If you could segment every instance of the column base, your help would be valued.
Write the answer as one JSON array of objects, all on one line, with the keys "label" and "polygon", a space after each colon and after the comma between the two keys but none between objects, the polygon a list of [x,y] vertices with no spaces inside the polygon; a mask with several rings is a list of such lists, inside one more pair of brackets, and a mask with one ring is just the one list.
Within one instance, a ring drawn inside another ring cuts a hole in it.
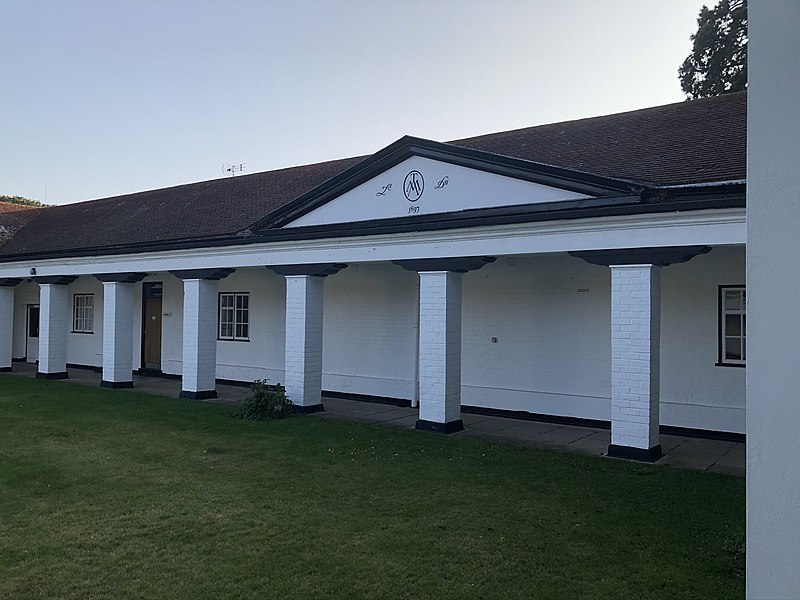
[{"label": "column base", "polygon": [[443,423],[420,419],[416,421],[415,429],[417,430],[448,434],[455,433],[464,430],[463,420],[459,419],[459,420]]},{"label": "column base", "polygon": [[134,388],[133,381],[128,381],[114,382],[110,381],[102,380],[100,384],[100,388],[117,389],[127,389]]},{"label": "column base", "polygon": [[35,378],[39,379],[52,380],[57,380],[68,379],[69,377],[68,373],[65,371],[63,372],[46,373],[40,372],[36,372]]},{"label": "column base", "polygon": [[309,405],[292,405],[292,412],[296,414],[310,414],[320,412],[324,412],[324,405],[320,403],[321,404]]},{"label": "column base", "polygon": [[608,448],[607,457],[653,463],[660,459],[663,455],[662,449],[660,444],[648,449],[639,448],[627,446],[623,446],[611,444]]},{"label": "column base", "polygon": [[0,367],[0,373],[8,373],[12,372],[12,367],[8,366],[9,367]]},{"label": "column base", "polygon": [[196,400],[200,400],[213,399],[218,397],[216,390],[192,391],[182,390],[179,395],[179,398],[184,399]]}]

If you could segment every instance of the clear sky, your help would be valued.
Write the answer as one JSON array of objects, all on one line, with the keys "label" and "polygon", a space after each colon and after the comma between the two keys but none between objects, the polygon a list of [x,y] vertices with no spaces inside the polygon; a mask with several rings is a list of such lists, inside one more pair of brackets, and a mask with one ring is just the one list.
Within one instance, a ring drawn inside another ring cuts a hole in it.
[{"label": "clear sky", "polygon": [[442,141],[492,132],[683,101],[676,70],[689,51],[701,0],[4,0],[0,4],[0,194],[28,196],[55,205],[222,177],[222,163],[244,163],[248,173],[375,152],[406,134]]}]

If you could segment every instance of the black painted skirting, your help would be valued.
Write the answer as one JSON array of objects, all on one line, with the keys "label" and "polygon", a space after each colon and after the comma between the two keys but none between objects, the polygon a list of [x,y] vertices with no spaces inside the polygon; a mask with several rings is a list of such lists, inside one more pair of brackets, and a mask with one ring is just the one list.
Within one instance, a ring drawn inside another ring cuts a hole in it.
[{"label": "black painted skirting", "polygon": [[297,414],[308,414],[320,412],[324,412],[324,405],[320,403],[321,404],[309,405],[305,406],[297,405],[292,405],[292,411]]},{"label": "black painted skirting", "polygon": [[8,366],[10,367],[0,367],[0,373],[8,373],[12,372],[12,367]]},{"label": "black painted skirting", "polygon": [[69,377],[68,373],[66,372],[47,373],[37,372],[35,377],[38,379],[53,380],[59,380],[68,379]]},{"label": "black painted skirting", "polygon": [[117,389],[126,389],[134,387],[133,382],[134,381],[116,382],[102,380],[100,384],[100,388]]},{"label": "black painted skirting", "polygon": [[[221,385],[226,385],[234,387],[244,387],[248,388],[253,385],[253,381],[245,381],[225,379],[216,378],[215,383]],[[276,387],[274,386],[266,385],[267,389]]]},{"label": "black painted skirting", "polygon": [[618,458],[652,463],[660,459],[663,455],[662,449],[660,444],[648,449],[643,449],[612,444],[608,446],[607,456],[613,458]]},{"label": "black painted skirting", "polygon": [[678,436],[727,441],[742,443],[746,443],[746,434],[712,430],[688,428],[674,426],[660,425],[660,434],[674,435]]},{"label": "black painted skirting", "polygon": [[599,429],[610,429],[611,425],[610,421],[605,421],[592,419],[536,413],[504,409],[500,409],[462,405],[461,409],[463,413],[474,414],[523,420],[573,426],[598,428]]},{"label": "black painted skirting", "polygon": [[452,421],[446,423],[442,423],[419,419],[416,423],[415,429],[425,431],[448,434],[455,433],[464,430],[464,425],[462,420]]},{"label": "black painted skirting", "polygon": [[66,366],[69,369],[78,369],[87,370],[99,373],[102,373],[102,366],[80,364],[78,363],[67,363]]},{"label": "black painted skirting", "polygon": [[[611,422],[609,421],[522,411],[462,405],[461,412],[465,414],[474,414],[564,425],[611,430]],[[659,433],[687,437],[738,442],[742,443],[746,442],[746,434],[712,430],[661,425]],[[411,407],[410,400],[391,397],[369,395],[323,390],[321,395],[333,398],[347,399],[405,407]]]},{"label": "black painted skirting", "polygon": [[179,395],[179,398],[183,399],[198,400],[214,399],[218,397],[216,390],[192,391],[182,390]]},{"label": "black painted skirting", "polygon": [[345,392],[322,390],[322,396],[325,397],[354,400],[403,407],[411,407],[411,401],[407,399],[397,398],[384,396],[368,395]]}]

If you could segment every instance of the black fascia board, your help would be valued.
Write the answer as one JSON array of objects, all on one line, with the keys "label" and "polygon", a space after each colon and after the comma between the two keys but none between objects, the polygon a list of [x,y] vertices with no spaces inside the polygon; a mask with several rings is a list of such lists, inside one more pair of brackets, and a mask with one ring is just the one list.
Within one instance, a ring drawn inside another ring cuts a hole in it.
[{"label": "black fascia board", "polygon": [[743,207],[746,194],[746,184],[741,182],[736,183],[704,184],[693,186],[678,187],[662,186],[649,186],[642,191],[641,196],[643,203],[675,202],[680,201],[684,202],[699,199],[724,197],[741,198]]},{"label": "black fascia board", "polygon": [[452,213],[419,215],[369,221],[289,228],[269,229],[254,235],[235,234],[210,238],[193,238],[112,246],[29,253],[0,256],[0,263],[57,258],[71,258],[91,256],[107,256],[151,252],[246,245],[279,241],[299,241],[332,238],[446,230],[476,227],[577,219],[718,209],[743,208],[746,200],[744,190],[730,193],[731,186],[721,186],[723,193],[705,188],[681,191],[678,199],[660,199],[654,202],[643,202],[639,196],[621,196],[613,198],[596,198],[485,209],[473,209]]},{"label": "black fascia board", "polygon": [[275,210],[249,227],[248,231],[257,232],[283,226],[366,182],[392,167],[414,156],[425,158],[534,183],[548,185],[591,196],[613,196],[630,193],[643,188],[644,184],[610,178],[453,145],[409,136],[405,136],[395,142],[285,205]]}]

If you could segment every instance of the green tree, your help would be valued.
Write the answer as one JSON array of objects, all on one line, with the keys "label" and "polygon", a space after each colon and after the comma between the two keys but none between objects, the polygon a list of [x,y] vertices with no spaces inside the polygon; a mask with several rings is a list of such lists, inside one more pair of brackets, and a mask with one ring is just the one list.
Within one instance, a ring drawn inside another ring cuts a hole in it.
[{"label": "green tree", "polygon": [[721,0],[714,8],[702,7],[697,21],[699,30],[690,37],[693,43],[692,51],[679,68],[678,73],[682,89],[689,99],[709,97],[733,92],[744,91],[747,87],[747,0]]},{"label": "green tree", "polygon": [[0,195],[0,202],[5,202],[22,205],[36,207],[44,207],[48,205],[46,205],[38,201],[27,198],[20,196],[14,196]]}]

